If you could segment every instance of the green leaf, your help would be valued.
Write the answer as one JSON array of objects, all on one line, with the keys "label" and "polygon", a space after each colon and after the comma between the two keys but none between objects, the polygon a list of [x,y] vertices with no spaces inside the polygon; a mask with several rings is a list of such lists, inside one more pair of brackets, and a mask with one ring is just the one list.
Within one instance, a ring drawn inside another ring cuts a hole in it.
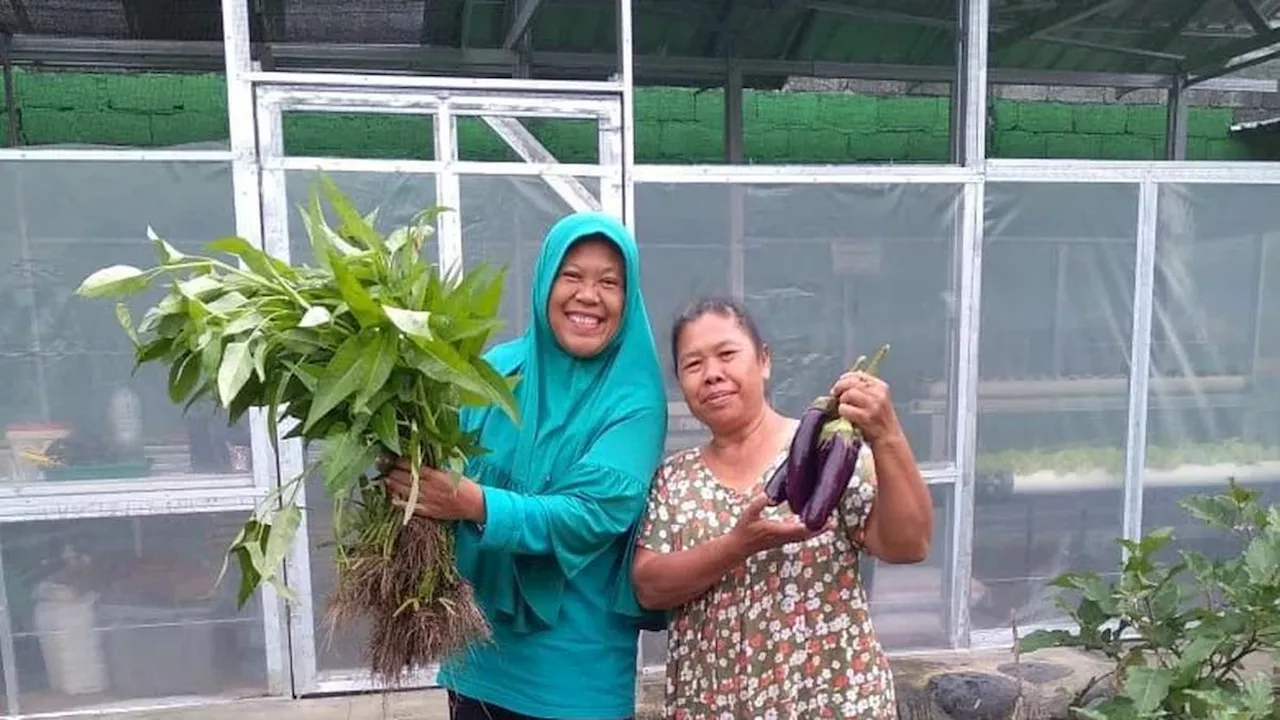
[{"label": "green leaf", "polygon": [[348,258],[330,251],[329,263],[342,298],[348,305],[359,323],[364,327],[374,326],[381,322],[384,316],[379,307],[351,271],[347,264]]},{"label": "green leaf", "polygon": [[385,402],[374,412],[370,426],[384,447],[396,455],[402,455],[402,450],[397,429],[397,422],[394,402]]},{"label": "green leaf", "polygon": [[114,265],[99,270],[88,276],[76,290],[76,294],[88,298],[108,297],[135,294],[147,288],[149,281],[148,275],[136,267],[125,265]]},{"label": "green leaf", "polygon": [[382,238],[371,225],[355,208],[328,175],[322,175],[320,181],[331,206],[339,219],[338,234],[356,241],[380,254],[386,254],[386,248]]},{"label": "green leaf", "polygon": [[252,357],[248,342],[232,342],[226,348],[218,373],[218,389],[219,397],[224,407],[229,407],[232,401],[244,386],[253,371]]},{"label": "green leaf", "polygon": [[303,432],[307,431],[321,418],[340,403],[364,386],[374,357],[366,351],[366,344],[369,339],[365,333],[349,337],[339,348],[322,375],[317,379],[315,394],[309,413],[303,427]]},{"label": "green leaf", "polygon": [[1273,582],[1280,562],[1280,550],[1271,538],[1264,534],[1253,539],[1249,544],[1244,555],[1244,563],[1250,581],[1256,584],[1268,584]]},{"label": "green leaf", "polygon": [[261,327],[266,321],[264,317],[254,310],[240,315],[225,326],[223,330],[224,336],[232,336]]},{"label": "green leaf", "polygon": [[235,236],[228,236],[211,242],[208,247],[212,250],[229,254],[238,257],[250,271],[264,280],[273,280],[282,288],[289,280],[296,279],[297,269],[259,249],[243,238]]},{"label": "green leaf", "polygon": [[1018,651],[1022,653],[1032,653],[1043,649],[1055,647],[1071,647],[1079,644],[1076,637],[1070,632],[1063,630],[1037,630],[1017,640]]},{"label": "green leaf", "polygon": [[275,513],[272,519],[271,530],[268,536],[264,552],[264,561],[267,567],[271,569],[273,575],[285,559],[291,547],[301,522],[301,511],[294,503],[286,503]]},{"label": "green leaf", "polygon": [[148,237],[156,248],[161,264],[166,265],[177,262],[185,258],[186,256],[156,234],[153,228],[148,225],[146,232]]},{"label": "green leaf", "polygon": [[303,315],[297,327],[306,328],[316,327],[327,323],[331,321],[331,315],[329,310],[325,307],[318,305],[314,305]]},{"label": "green leaf", "polygon": [[366,349],[366,356],[373,359],[367,363],[367,374],[353,404],[353,410],[357,413],[368,411],[368,401],[385,386],[398,359],[398,338],[392,332],[379,332],[376,341]]},{"label": "green leaf", "polygon": [[424,311],[413,311],[383,304],[382,309],[388,319],[399,329],[411,337],[427,341],[434,341],[434,334],[430,328],[431,313]]},{"label": "green leaf", "polygon": [[1153,712],[1159,708],[1168,696],[1172,680],[1172,673],[1169,669],[1135,666],[1128,669],[1123,686],[1124,695],[1132,701],[1135,709],[1139,715]]},{"label": "green leaf", "polygon": [[349,433],[344,432],[325,438],[321,456],[321,465],[326,491],[333,497],[345,497],[356,484],[362,472],[373,463],[377,453],[375,448]]},{"label": "green leaf", "polygon": [[140,341],[133,327],[131,314],[128,306],[123,302],[117,302],[115,310],[117,320],[127,336],[136,349],[140,346]]},{"label": "green leaf", "polygon": [[195,386],[200,374],[200,364],[198,356],[193,353],[185,353],[178,361],[172,364],[170,368],[168,388],[171,401],[175,403],[181,403]]}]

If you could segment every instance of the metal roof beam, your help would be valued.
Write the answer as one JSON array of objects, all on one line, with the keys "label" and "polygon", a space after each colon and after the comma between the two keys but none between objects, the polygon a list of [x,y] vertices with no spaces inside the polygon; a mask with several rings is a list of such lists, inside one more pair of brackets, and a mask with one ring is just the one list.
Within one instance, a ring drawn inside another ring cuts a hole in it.
[{"label": "metal roof beam", "polygon": [[1271,28],[1270,24],[1262,15],[1254,4],[1249,0],[1233,0],[1234,3],[1256,33],[1263,33],[1268,32]]},{"label": "metal roof beam", "polygon": [[[439,74],[500,76],[509,73],[516,59],[515,52],[500,50],[425,48],[417,45],[387,46],[277,43],[269,44],[279,70],[326,69],[353,73],[430,72]],[[13,62],[87,70],[92,68],[175,69],[221,72],[224,67],[221,42],[125,41],[13,36]],[[931,82],[952,82],[956,74],[953,66],[902,65],[735,58],[735,64],[747,77],[784,77],[795,76]],[[990,68],[989,78],[992,83],[1134,88],[1164,88],[1170,85],[1169,75]],[[719,83],[725,75],[724,59],[649,55],[637,55],[634,60],[638,82],[698,81]],[[582,79],[616,73],[615,54],[535,52],[530,57],[539,78]],[[1200,83],[1201,88],[1248,92],[1276,92],[1280,84],[1276,80],[1222,77]]]},{"label": "metal roof beam", "polygon": [[998,52],[1018,43],[1045,35],[1074,24],[1129,0],[1094,0],[1090,2],[1077,2],[1062,6],[1052,11],[1032,16],[1026,21],[998,34],[993,43],[993,50]]},{"label": "metal roof beam", "polygon": [[[1169,27],[1148,33],[1139,44],[1141,48],[1162,52],[1166,51],[1182,34],[1191,22],[1204,8],[1210,0],[1184,0],[1180,12],[1174,13],[1174,19]],[[1148,66],[1135,59],[1125,64],[1123,69],[1127,71],[1136,71]]]},{"label": "metal roof beam", "polygon": [[1222,48],[1187,56],[1183,66],[1187,75],[1201,75],[1224,69],[1243,56],[1269,47],[1280,42],[1280,27],[1229,44]]},{"label": "metal roof beam", "polygon": [[1202,84],[1214,79],[1251,67],[1275,60],[1280,58],[1280,49],[1276,49],[1269,52],[1258,55],[1246,60],[1226,66],[1222,68],[1189,77],[1184,84],[1184,88]]},{"label": "metal roof beam", "polygon": [[957,27],[957,21],[953,18],[944,17],[924,16],[889,10],[866,8],[834,2],[827,0],[811,0],[804,5],[809,9],[821,13],[919,26],[934,27],[953,30]]},{"label": "metal roof beam", "polygon": [[503,49],[513,49],[528,30],[535,14],[543,0],[521,0],[519,8],[512,21],[503,43]]}]

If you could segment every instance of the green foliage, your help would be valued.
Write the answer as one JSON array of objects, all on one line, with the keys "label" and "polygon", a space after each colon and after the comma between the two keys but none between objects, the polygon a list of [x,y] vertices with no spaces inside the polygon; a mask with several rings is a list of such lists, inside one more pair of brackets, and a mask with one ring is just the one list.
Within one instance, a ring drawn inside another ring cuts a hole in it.
[{"label": "green foliage", "polygon": [[[251,408],[263,408],[273,444],[281,424],[293,425],[284,436],[323,442],[321,471],[338,513],[350,497],[358,504],[387,504],[384,494],[364,473],[382,451],[409,457],[415,470],[425,463],[457,472],[468,457],[484,451],[458,423],[462,407],[494,404],[514,418],[517,412],[510,385],[480,355],[500,323],[497,316],[505,271],[478,266],[465,275],[444,272],[420,258],[440,208],[430,208],[385,237],[373,228],[375,213],[366,217],[326,177],[321,184],[337,225],[327,222],[317,192],[301,213],[318,267],[291,265],[272,257],[237,236],[214,241],[208,248],[240,262],[183,254],[148,228],[160,265],[145,270],[120,264],[99,270],[84,280],[77,293],[87,298],[130,297],[164,281],[168,293],[134,326],[126,304],[117,304],[119,322],[136,347],[136,367],[152,361],[167,365],[170,400],[187,407],[203,398],[213,398],[226,408],[233,424]],[[300,513],[294,499],[301,476],[282,485],[244,527],[228,551],[239,563],[242,581],[237,600],[243,605],[263,580],[292,598],[278,571],[299,526]],[[387,521],[385,509],[364,507],[360,513]]]},{"label": "green foliage", "polygon": [[1079,595],[1074,607],[1059,596],[1058,603],[1078,626],[1078,631],[1035,631],[1018,641],[1019,652],[1032,652],[1048,647],[1074,647],[1103,655],[1114,663],[1114,670],[1095,680],[1077,700],[1077,706],[1097,682],[1108,682],[1115,694],[1094,707],[1076,707],[1078,717],[1105,720],[1220,718],[1255,720],[1279,717],[1269,677],[1244,678],[1242,660],[1257,653],[1274,653],[1280,646],[1280,506],[1262,507],[1255,492],[1241,488],[1233,478],[1223,494],[1189,498],[1181,504],[1194,517],[1244,544],[1242,555],[1216,560],[1197,552],[1183,551],[1175,563],[1158,562],[1156,555],[1174,541],[1169,528],[1156,530],[1138,541],[1120,540],[1127,553],[1117,580],[1106,580],[1095,573],[1068,573],[1055,578],[1054,585]]}]

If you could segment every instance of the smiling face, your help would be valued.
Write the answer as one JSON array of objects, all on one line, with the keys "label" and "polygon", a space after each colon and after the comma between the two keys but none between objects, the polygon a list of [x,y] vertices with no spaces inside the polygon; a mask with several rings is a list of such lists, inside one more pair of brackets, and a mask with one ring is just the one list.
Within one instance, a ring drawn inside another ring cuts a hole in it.
[{"label": "smiling face", "polygon": [[619,330],[625,302],[625,274],[622,256],[610,241],[596,237],[590,237],[576,242],[565,255],[551,290],[547,310],[550,328],[560,346],[573,357],[588,358],[600,352]]},{"label": "smiling face", "polygon": [[765,383],[772,371],[767,351],[761,350],[737,318],[728,313],[708,312],[688,322],[680,330],[675,349],[678,380],[691,413],[718,435],[752,422],[763,411]]}]

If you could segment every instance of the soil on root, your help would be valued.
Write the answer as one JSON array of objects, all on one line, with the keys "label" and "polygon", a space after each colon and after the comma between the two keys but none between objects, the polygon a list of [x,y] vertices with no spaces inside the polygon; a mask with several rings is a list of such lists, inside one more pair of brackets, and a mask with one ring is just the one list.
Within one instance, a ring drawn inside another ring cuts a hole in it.
[{"label": "soil on root", "polygon": [[470,586],[455,569],[451,532],[440,523],[416,516],[401,528],[390,554],[377,547],[357,547],[347,551],[347,566],[341,569],[328,603],[325,621],[330,634],[339,625],[362,616],[368,618],[370,631],[364,657],[375,680],[395,688],[411,670],[433,665],[476,641],[488,640],[491,630],[476,604]]}]

